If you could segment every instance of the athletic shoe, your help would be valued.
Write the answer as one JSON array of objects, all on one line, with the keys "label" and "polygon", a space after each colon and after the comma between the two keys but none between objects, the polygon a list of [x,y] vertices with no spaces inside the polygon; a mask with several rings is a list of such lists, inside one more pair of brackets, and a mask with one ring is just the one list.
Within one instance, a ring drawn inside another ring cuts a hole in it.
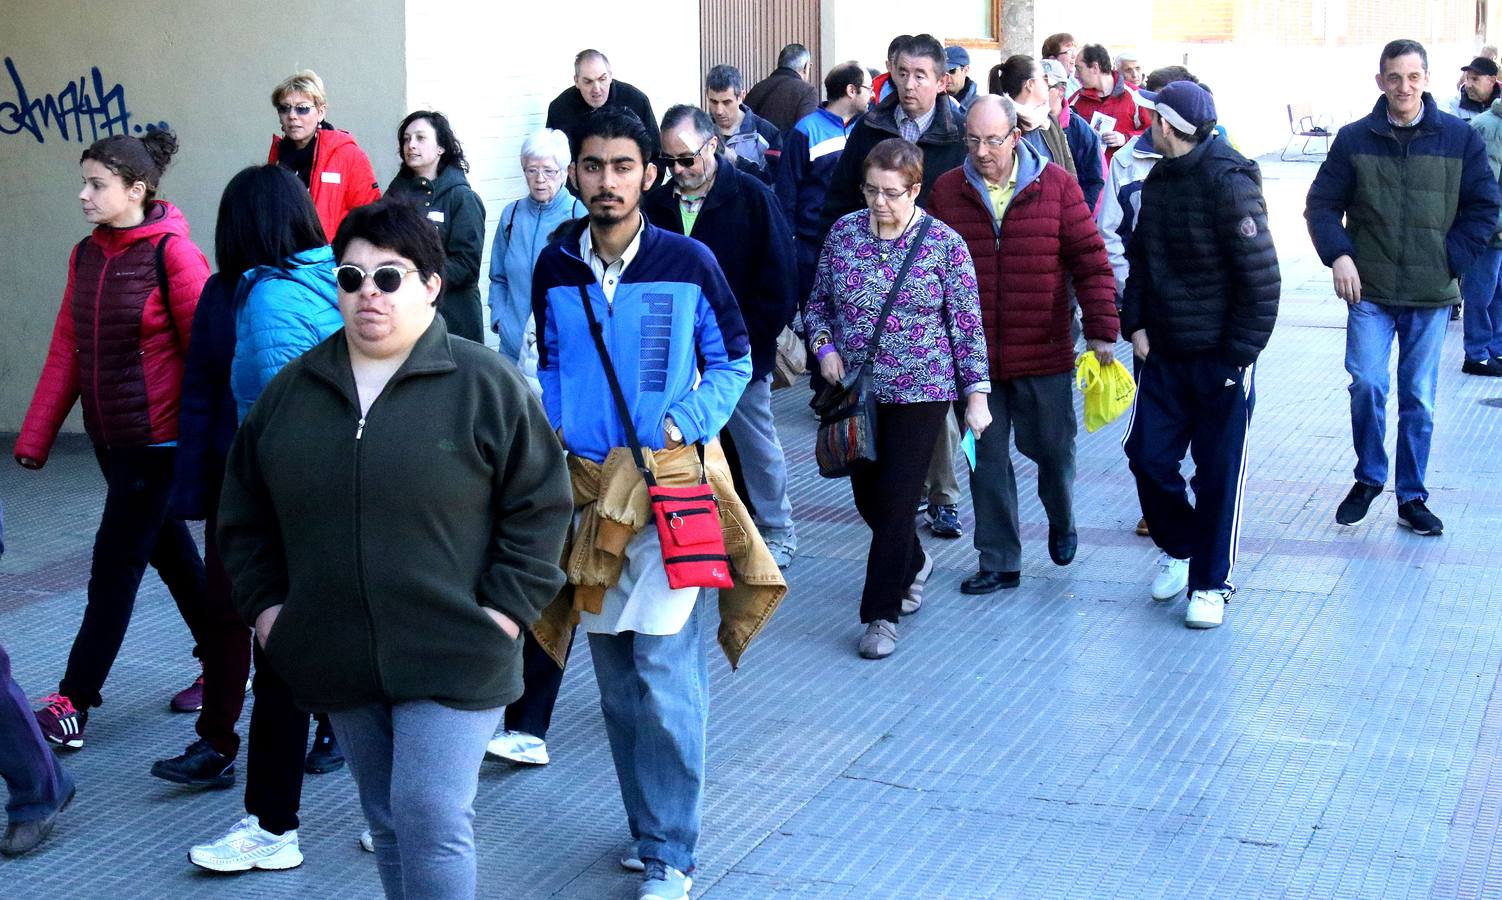
[{"label": "athletic shoe", "polygon": [[1357,481],[1353,486],[1338,507],[1335,516],[1336,523],[1345,526],[1354,526],[1364,521],[1368,514],[1372,503],[1382,492],[1382,487]]},{"label": "athletic shoe", "polygon": [[36,710],[34,714],[41,732],[48,742],[69,749],[78,750],[83,746],[86,717],[75,709],[70,699],[58,693],[46,695],[42,700],[43,708]]},{"label": "athletic shoe", "polygon": [[307,774],[324,774],[338,770],[344,766],[345,760],[332,728],[323,721],[319,721],[312,747],[306,756],[304,769]]},{"label": "athletic shoe", "polygon": [[213,843],[191,847],[189,857],[192,863],[206,869],[219,872],[239,872],[253,869],[282,870],[298,867],[304,861],[298,845],[297,829],[292,829],[281,835],[275,835],[261,828],[255,815],[247,815],[228,832]]},{"label": "athletic shoe", "polygon": [[768,538],[764,541],[775,563],[779,569],[788,569],[795,558],[796,550],[796,545],[777,538]]},{"label": "athletic shoe", "polygon": [[693,880],[687,875],[658,860],[653,859],[646,861],[644,880],[638,890],[637,900],[687,900]]},{"label": "athletic shoe", "polygon": [[877,620],[868,624],[867,629],[857,646],[860,657],[873,660],[882,659],[894,653],[897,640],[897,623],[886,620]]},{"label": "athletic shoe", "polygon": [[203,693],[204,677],[202,673],[202,664],[200,661],[200,672],[191,685],[174,695],[170,703],[171,711],[182,713],[200,712],[203,705]]},{"label": "athletic shoe", "polygon": [[645,866],[638,854],[638,850],[636,845],[632,844],[622,851],[620,862],[621,867],[627,871],[640,872],[645,871]]},{"label": "athletic shoe", "polygon": [[1423,500],[1415,499],[1398,505],[1398,520],[1400,524],[1408,528],[1417,534],[1437,536],[1443,533],[1443,523],[1438,517],[1428,510]]},{"label": "athletic shoe", "polygon": [[43,818],[24,821],[13,821],[8,824],[3,837],[0,841],[0,854],[9,857],[18,857],[36,848],[49,836],[55,825],[57,817],[69,806],[76,794],[76,786],[69,785],[67,792],[59,806]]},{"label": "athletic shoe", "polygon": [[205,739],[200,739],[187,747],[183,754],[173,758],[155,761],[150,770],[152,775],[170,782],[196,787],[215,788],[226,788],[232,786],[236,780],[234,759],[219,753]]},{"label": "athletic shoe", "polygon": [[531,766],[543,766],[549,764],[550,758],[544,740],[528,733],[506,729],[499,732],[488,744],[486,750],[487,754],[519,764]]},{"label": "athletic shoe", "polygon": [[914,580],[907,589],[901,601],[900,615],[909,615],[917,612],[922,606],[924,588],[934,566],[934,558],[924,550],[924,561]]},{"label": "athletic shoe", "polygon": [[1192,629],[1207,629],[1219,627],[1223,622],[1225,604],[1230,594],[1229,590],[1219,589],[1217,590],[1197,590],[1192,592],[1186,611],[1185,626]]},{"label": "athletic shoe", "polygon": [[1155,564],[1156,573],[1151,588],[1151,594],[1154,599],[1160,601],[1173,600],[1187,588],[1189,563],[1188,559],[1178,559],[1165,552],[1160,554]]},{"label": "athletic shoe", "polygon": [[957,506],[953,504],[938,505],[930,504],[926,508],[926,513],[930,530],[935,536],[952,539],[962,537],[963,533],[957,511]]},{"label": "athletic shoe", "polygon": [[367,829],[360,834],[358,841],[359,845],[364,851],[374,853],[375,851],[371,830]]}]

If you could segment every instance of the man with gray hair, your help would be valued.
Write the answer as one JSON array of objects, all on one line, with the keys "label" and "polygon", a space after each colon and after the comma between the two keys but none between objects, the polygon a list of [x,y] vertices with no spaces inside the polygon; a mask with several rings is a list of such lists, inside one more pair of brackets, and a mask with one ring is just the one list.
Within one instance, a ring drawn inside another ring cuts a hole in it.
[{"label": "man with gray hair", "polygon": [[1139,90],[1143,87],[1144,73],[1144,67],[1135,51],[1122,51],[1116,56],[1115,63],[1116,70],[1122,81],[1131,89]]},{"label": "man with gray hair", "polygon": [[722,64],[711,68],[706,77],[705,86],[706,109],[716,127],[722,151],[728,162],[739,165],[767,184],[771,185],[773,169],[781,153],[782,139],[778,128],[749,109],[743,102],[745,96],[741,74],[734,66]]},{"label": "man with gray hair", "polygon": [[976,467],[970,481],[976,521],[975,542],[980,570],[961,584],[963,594],[987,594],[1019,585],[1022,552],[1017,489],[1008,436],[1015,431],[1017,449],[1037,464],[1038,490],[1049,524],[1048,552],[1055,565],[1068,565],[1076,555],[1077,539],[1072,509],[1076,428],[1073,401],[1074,342],[1071,337],[1071,281],[1081,309],[1088,346],[1103,364],[1112,361],[1118,329],[1114,284],[1105,249],[1077,180],[1021,139],[1015,106],[1008,96],[983,95],[974,102],[965,119],[966,160],[961,167],[943,174],[934,185],[929,210],[965,239],[975,265],[993,389],[989,399],[993,425],[976,441]]},{"label": "man with gray hair", "polygon": [[766,78],[751,88],[744,98],[745,105],[781,131],[786,131],[818,107],[818,90],[810,80],[812,57],[808,48],[799,43],[790,43],[780,50],[776,69]]},{"label": "man with gray hair", "polygon": [[655,116],[650,101],[644,93],[627,82],[615,80],[609,59],[600,50],[584,49],[577,54],[574,61],[574,84],[560,93],[549,103],[545,127],[570,134],[575,126],[593,110],[608,106],[628,109],[638,117],[646,127],[652,142],[654,154],[660,145],[660,137]]}]

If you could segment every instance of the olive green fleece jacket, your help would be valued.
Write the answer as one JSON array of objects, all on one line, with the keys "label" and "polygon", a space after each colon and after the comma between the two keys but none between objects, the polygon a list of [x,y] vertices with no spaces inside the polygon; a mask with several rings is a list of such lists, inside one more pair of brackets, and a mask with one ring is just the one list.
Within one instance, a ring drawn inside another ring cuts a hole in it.
[{"label": "olive green fleece jacket", "polygon": [[503,707],[522,694],[521,641],[508,638],[482,608],[495,608],[527,629],[565,583],[559,563],[572,512],[571,487],[561,446],[517,368],[481,345],[451,337],[437,316],[362,419],[343,330],[282,368],[251,409],[231,447],[219,510],[218,540],[240,613],[250,624],[267,608],[283,604],[263,650],[303,708],[319,711],[429,699],[460,710]]}]

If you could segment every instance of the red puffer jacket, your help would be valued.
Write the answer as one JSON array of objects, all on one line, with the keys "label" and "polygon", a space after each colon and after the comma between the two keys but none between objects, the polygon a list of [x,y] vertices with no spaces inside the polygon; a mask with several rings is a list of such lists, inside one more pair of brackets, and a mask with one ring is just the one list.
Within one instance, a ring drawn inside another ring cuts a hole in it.
[{"label": "red puffer jacket", "polygon": [[[99,447],[145,446],[175,440],[182,378],[193,317],[209,268],[205,255],[191,242],[188,225],[178,208],[159,200],[151,205],[143,224],[122,230],[101,225],[71,254],[68,281],[45,363],[13,454],[45,463],[61,426],[76,400],[81,397],[86,431]],[[163,253],[169,298],[162,298],[156,266],[156,245],[170,236]]]},{"label": "red puffer jacket", "polygon": [[1114,278],[1101,238],[1075,178],[1054,163],[1046,163],[1027,145],[1018,141],[1016,162],[1018,183],[997,235],[989,198],[969,162],[942,175],[934,185],[928,210],[964,237],[974,262],[993,380],[1049,375],[1071,371],[1076,357],[1071,331],[1072,310],[1066,285],[1071,275],[1082,314],[1087,338],[1114,342],[1118,331]]},{"label": "red puffer jacket", "polygon": [[[350,133],[332,128],[322,128],[318,131],[313,164],[309,181],[309,190],[327,240],[332,243],[339,225],[351,209],[380,200],[381,192],[369,159]],[[278,163],[281,135],[272,139],[267,163]]]}]

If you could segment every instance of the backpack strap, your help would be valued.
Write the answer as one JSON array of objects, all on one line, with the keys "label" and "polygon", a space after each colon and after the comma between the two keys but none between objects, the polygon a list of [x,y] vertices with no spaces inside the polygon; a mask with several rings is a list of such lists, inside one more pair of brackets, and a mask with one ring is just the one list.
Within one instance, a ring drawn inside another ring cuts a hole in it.
[{"label": "backpack strap", "polygon": [[169,326],[180,350],[188,343],[178,331],[175,319],[172,314],[170,299],[170,281],[165,258],[165,249],[167,244],[172,238],[173,234],[166,234],[156,244],[154,250],[157,284],[165,309]]}]

